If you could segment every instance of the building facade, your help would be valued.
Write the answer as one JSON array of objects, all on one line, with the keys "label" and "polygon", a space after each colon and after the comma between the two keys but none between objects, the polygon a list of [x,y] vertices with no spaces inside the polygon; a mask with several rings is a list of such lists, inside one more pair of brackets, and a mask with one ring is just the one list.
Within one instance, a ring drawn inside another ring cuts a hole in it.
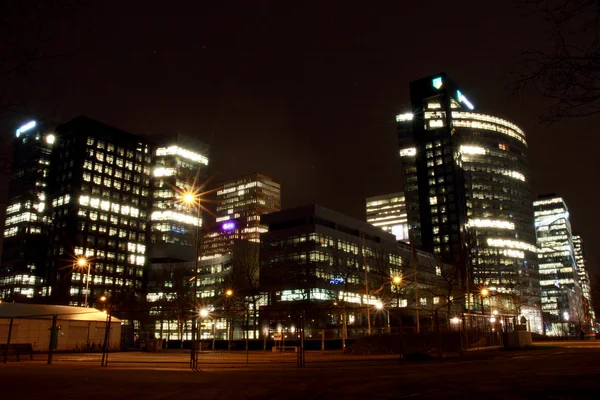
[{"label": "building facade", "polygon": [[40,295],[41,285],[47,280],[46,269],[46,257],[51,206],[48,191],[51,152],[56,140],[54,125],[37,121],[29,121],[15,131],[5,227],[3,234],[3,252],[0,267],[0,299],[11,300],[22,302],[29,301]]},{"label": "building facade", "polygon": [[152,138],[156,142],[155,165],[153,171],[153,188],[151,220],[151,236],[150,257],[153,262],[163,263],[178,261],[192,261],[195,256],[195,241],[199,236],[197,230],[202,228],[202,213],[198,208],[198,204],[187,204],[184,200],[185,194],[196,191],[195,195],[201,197],[208,174],[208,146],[201,142],[179,134]]},{"label": "building facade", "polygon": [[[526,155],[527,145],[524,132],[512,122],[491,115],[474,112],[474,106],[459,87],[446,74],[442,73],[410,83],[411,111],[397,115],[399,151],[403,167],[408,223],[413,231],[416,244],[450,262],[459,261],[464,247],[469,249],[468,264],[463,279],[470,281],[472,293],[485,288],[492,292],[491,300],[499,302],[498,306],[537,320],[536,326],[542,326],[539,317],[539,282],[529,180],[529,169]],[[507,299],[516,295],[521,299],[516,303]],[[473,307],[480,302],[472,301]]]},{"label": "building facade", "polygon": [[584,319],[583,310],[583,295],[579,281],[578,267],[576,261],[568,209],[563,199],[553,194],[540,196],[534,203],[535,224],[537,239],[539,263],[542,307],[546,333],[550,335],[561,336],[577,333],[576,325],[581,325]]},{"label": "building facade", "polygon": [[586,318],[586,326],[588,330],[595,332],[597,331],[596,322],[596,318],[591,295],[591,284],[587,267],[582,237],[578,234],[573,234],[573,239],[574,253],[577,267],[579,282],[582,291],[583,299],[583,307]]},{"label": "building facade", "polygon": [[47,295],[54,304],[85,305],[86,293],[88,304],[93,304],[100,296],[109,296],[114,300],[119,296],[133,296],[140,297],[143,291],[143,279],[150,233],[149,212],[152,202],[152,189],[153,145],[143,138],[103,124],[85,117],[78,117],[58,127],[51,163],[51,177],[49,192],[52,203],[52,224],[48,259],[49,285]]},{"label": "building facade", "polygon": [[409,242],[409,233],[407,219],[405,196],[403,192],[399,192],[378,196],[366,198],[366,218],[367,222],[382,229],[387,232],[391,233],[396,237],[397,241]]},{"label": "building facade", "polygon": [[[302,304],[316,308],[342,304],[357,309],[356,318],[363,313],[365,308],[370,308],[379,302],[384,302],[388,307],[427,310],[440,303],[431,289],[439,285],[438,279],[444,265],[439,258],[420,250],[415,250],[416,264],[412,260],[412,250],[409,245],[397,242],[395,236],[364,222],[316,205],[310,205],[261,216],[261,221],[269,226],[269,231],[261,236],[261,272],[260,281],[261,291],[268,294],[268,303],[271,308],[286,307],[293,304]],[[399,279],[403,285],[394,286],[394,278]]]},{"label": "building facade", "polygon": [[224,255],[230,252],[236,239],[246,240],[259,243],[261,233],[266,232],[266,228],[260,221],[260,216],[272,212],[279,211],[281,206],[281,197],[280,184],[271,178],[259,173],[255,173],[230,180],[223,183],[217,192],[216,225],[203,234],[202,247],[202,258]]}]

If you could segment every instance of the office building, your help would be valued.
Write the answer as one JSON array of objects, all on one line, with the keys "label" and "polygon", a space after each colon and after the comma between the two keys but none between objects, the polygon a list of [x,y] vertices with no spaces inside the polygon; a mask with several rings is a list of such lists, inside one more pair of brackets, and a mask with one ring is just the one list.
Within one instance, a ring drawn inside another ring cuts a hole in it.
[{"label": "office building", "polygon": [[179,134],[152,138],[156,144],[155,163],[153,171],[153,185],[152,208],[150,219],[151,238],[150,255],[152,262],[163,263],[181,261],[193,261],[195,254],[195,241],[199,236],[197,230],[202,228],[202,213],[197,203],[189,204],[185,202],[185,194],[189,193],[201,197],[208,174],[208,146],[201,142]]},{"label": "office building", "polygon": [[[268,225],[269,231],[261,235],[261,272],[260,281],[261,291],[268,293],[268,305],[275,308],[295,303],[301,303],[318,307],[344,302],[349,306],[362,307],[375,304],[381,300],[401,293],[393,287],[393,277],[401,277],[405,285],[400,299],[390,300],[391,306],[415,308],[414,289],[414,271],[411,262],[411,246],[397,242],[395,236],[360,220],[355,219],[317,205],[308,205],[261,216],[261,222]],[[439,258],[418,249],[417,254],[417,282],[420,287],[432,287],[436,285],[442,263]],[[430,291],[422,290],[419,296],[419,306],[424,308],[438,303]]]},{"label": "office building", "polygon": [[398,241],[409,242],[409,232],[408,228],[405,198],[404,193],[400,192],[366,198],[366,218],[368,223],[394,235]]},{"label": "office building", "polygon": [[534,203],[535,223],[538,249],[542,310],[547,334],[559,336],[577,333],[574,324],[583,324],[583,295],[579,282],[578,266],[576,260],[568,209],[563,199],[553,194],[539,196]]},{"label": "office building", "polygon": [[78,117],[57,127],[51,163],[51,176],[48,192],[52,202],[52,224],[48,262],[49,276],[48,295],[54,304],[85,305],[86,295],[89,304],[95,303],[100,296],[129,295],[140,297],[143,290],[143,277],[149,239],[149,211],[152,203],[151,190],[153,159],[153,145],[141,137],[103,124],[85,117]]},{"label": "office building", "polygon": [[573,241],[574,251],[578,274],[579,282],[582,291],[584,312],[586,316],[586,326],[591,330],[595,332],[596,330],[596,318],[591,295],[591,283],[590,279],[584,251],[583,240],[579,234],[573,234]]},{"label": "office building", "polygon": [[37,121],[29,121],[15,130],[13,153],[4,232],[2,262],[0,268],[0,299],[19,301],[30,301],[40,294],[41,286],[46,279],[46,258],[51,207],[48,195],[48,186],[51,150],[55,143],[54,125]]},{"label": "office building", "polygon": [[[465,270],[463,280],[468,280],[472,291],[486,287],[494,294],[487,300],[498,302],[497,306],[536,320],[536,329],[541,328],[539,313],[539,284],[527,157],[527,144],[524,132],[512,122],[495,116],[474,111],[475,107],[463,90],[444,73],[410,82],[411,111],[397,115],[399,150],[403,171],[408,223],[413,232],[416,245],[434,253],[450,263],[460,259],[464,246],[469,248],[468,266]],[[518,306],[503,298],[502,294],[513,296],[516,291],[524,301]],[[469,306],[476,308],[479,302],[472,301]]]},{"label": "office building", "polygon": [[254,242],[260,242],[260,234],[266,232],[266,228],[260,221],[261,215],[280,210],[281,202],[280,184],[271,178],[259,173],[254,173],[227,181],[222,184],[217,192],[216,224],[202,236],[202,258],[224,255],[230,253],[235,239],[247,240]]}]

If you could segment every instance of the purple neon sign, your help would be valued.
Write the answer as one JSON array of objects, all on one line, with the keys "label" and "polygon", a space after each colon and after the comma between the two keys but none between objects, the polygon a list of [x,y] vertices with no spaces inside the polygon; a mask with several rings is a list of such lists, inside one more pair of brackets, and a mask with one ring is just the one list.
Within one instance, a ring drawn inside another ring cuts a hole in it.
[{"label": "purple neon sign", "polygon": [[222,225],[222,229],[226,231],[229,231],[235,229],[235,223],[231,221],[229,222],[224,222]]}]

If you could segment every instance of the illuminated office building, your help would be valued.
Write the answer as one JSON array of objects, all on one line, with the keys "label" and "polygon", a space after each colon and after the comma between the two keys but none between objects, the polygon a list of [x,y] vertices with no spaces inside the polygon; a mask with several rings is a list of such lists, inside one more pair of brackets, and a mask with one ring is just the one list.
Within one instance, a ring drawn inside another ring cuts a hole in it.
[{"label": "illuminated office building", "polygon": [[223,255],[231,252],[235,238],[255,242],[260,242],[260,234],[267,231],[267,227],[260,222],[260,216],[266,214],[280,210],[281,202],[280,184],[271,178],[258,173],[255,173],[230,180],[222,184],[217,192],[216,225],[203,235],[202,254],[203,258]]},{"label": "illuminated office building", "polygon": [[538,248],[542,309],[547,334],[561,336],[575,333],[571,325],[583,322],[582,294],[579,279],[568,209],[563,199],[553,194],[541,196],[534,202],[535,224]]},{"label": "illuminated office building", "polygon": [[591,285],[583,247],[583,240],[579,234],[573,234],[573,239],[574,253],[577,267],[579,282],[582,291],[584,312],[586,316],[586,323],[591,329],[596,330],[596,319],[591,296]]},{"label": "illuminated office building", "polygon": [[187,205],[183,200],[183,193],[199,188],[205,183],[208,176],[208,147],[203,143],[186,137],[182,135],[171,135],[162,137],[153,137],[156,143],[155,164],[153,171],[153,190],[151,219],[151,236],[150,257],[153,262],[188,261],[193,261],[195,249],[196,228],[202,226],[202,215],[198,213],[197,205]]},{"label": "illuminated office building", "polygon": [[407,221],[406,206],[404,193],[400,192],[366,198],[366,218],[368,223],[394,235],[398,241],[409,242],[408,226]]},{"label": "illuminated office building", "polygon": [[29,301],[38,295],[46,274],[46,256],[51,206],[48,199],[48,185],[51,151],[55,141],[54,126],[37,121],[29,121],[16,129],[15,134],[5,225],[3,236],[3,254],[0,269],[0,299],[21,301]]},{"label": "illuminated office building", "polygon": [[[526,156],[527,144],[524,132],[512,122],[487,114],[474,111],[475,106],[446,74],[442,73],[415,81],[410,84],[411,111],[397,115],[399,154],[403,167],[408,224],[413,231],[416,245],[433,252],[451,263],[459,259],[466,243],[470,247],[469,264],[463,279],[469,279],[474,287],[486,286],[495,294],[505,293],[519,286],[521,294],[529,298],[527,307],[512,307],[514,312],[521,312],[536,320],[534,329],[541,329],[539,314],[539,290],[535,238],[529,181],[529,169]],[[487,300],[499,301],[499,295]]]},{"label": "illuminated office building", "polygon": [[[89,285],[88,300],[91,305],[102,295],[112,296],[118,293],[130,293],[139,296],[143,290],[143,279],[149,239],[149,212],[152,200],[153,146],[145,139],[84,117],[78,117],[58,127],[51,163],[51,180],[48,191],[52,202],[52,227],[50,239],[49,268],[50,287],[48,295],[55,304],[84,305],[86,286]],[[86,284],[88,264],[90,268],[90,282]],[[84,262],[78,267],[77,261],[83,258]]]}]

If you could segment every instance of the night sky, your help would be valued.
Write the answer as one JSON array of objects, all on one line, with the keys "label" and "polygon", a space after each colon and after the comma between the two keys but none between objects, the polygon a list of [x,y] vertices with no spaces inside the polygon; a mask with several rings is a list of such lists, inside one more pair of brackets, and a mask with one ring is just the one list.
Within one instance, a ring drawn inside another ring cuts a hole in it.
[{"label": "night sky", "polygon": [[[128,131],[149,134],[181,133],[207,141],[213,147],[210,156],[213,179],[217,181],[256,171],[272,176],[282,183],[282,206],[286,208],[314,202],[358,218],[364,218],[364,197],[402,190],[400,162],[397,151],[395,115],[407,110],[409,81],[445,70],[457,82],[478,110],[506,118],[522,126],[529,140],[532,195],[554,192],[564,197],[571,211],[573,230],[583,234],[589,264],[596,269],[600,255],[596,247],[600,238],[599,215],[596,210],[598,173],[596,118],[565,121],[550,126],[538,124],[544,101],[534,94],[522,98],[513,96],[507,87],[515,78],[520,52],[546,46],[544,26],[539,16],[531,15],[515,1],[478,1],[383,2],[355,3],[346,1],[292,2],[283,1],[203,2],[106,1],[85,3],[64,23],[57,23],[56,39],[48,45],[53,52],[68,53],[39,67],[53,77],[27,85],[44,91],[27,105],[31,115],[63,122],[82,114]],[[0,120],[3,144],[26,115],[13,115]],[[1,146],[4,159],[10,146]]]}]

